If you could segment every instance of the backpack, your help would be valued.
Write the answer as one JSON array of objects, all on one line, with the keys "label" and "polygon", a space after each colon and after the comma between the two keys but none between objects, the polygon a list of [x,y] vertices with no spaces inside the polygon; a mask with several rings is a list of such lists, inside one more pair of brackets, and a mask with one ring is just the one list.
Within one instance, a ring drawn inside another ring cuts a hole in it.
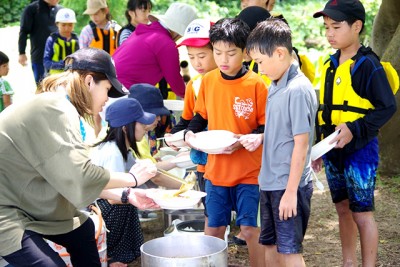
[{"label": "backpack", "polygon": [[374,53],[370,47],[362,47],[361,50],[362,56],[361,56],[357,59],[352,71],[353,73],[367,58],[367,56],[372,54],[374,56],[379,60],[385,72],[390,86],[394,95],[396,94],[399,88],[399,75],[390,62],[388,62],[380,61],[380,58]]}]

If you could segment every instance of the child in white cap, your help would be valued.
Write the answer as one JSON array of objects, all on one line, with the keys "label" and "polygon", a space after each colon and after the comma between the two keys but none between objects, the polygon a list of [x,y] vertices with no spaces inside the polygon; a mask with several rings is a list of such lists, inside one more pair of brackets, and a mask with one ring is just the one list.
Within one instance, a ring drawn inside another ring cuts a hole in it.
[{"label": "child in white cap", "polygon": [[72,9],[66,8],[62,8],[57,12],[55,20],[58,30],[57,32],[54,32],[47,38],[45,48],[43,61],[46,72],[50,74],[59,73],[63,71],[64,67],[64,59],[69,55],[73,53],[79,49],[79,45],[78,36],[73,32],[76,21],[75,13]]}]

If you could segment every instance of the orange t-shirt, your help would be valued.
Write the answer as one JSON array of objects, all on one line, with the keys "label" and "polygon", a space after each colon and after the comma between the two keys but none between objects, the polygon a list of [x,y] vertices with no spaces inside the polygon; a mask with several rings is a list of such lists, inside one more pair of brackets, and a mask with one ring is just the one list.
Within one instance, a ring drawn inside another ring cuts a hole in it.
[{"label": "orange t-shirt", "polygon": [[[265,112],[267,96],[268,92],[264,82],[261,77],[252,71],[248,71],[243,77],[233,80],[226,80],[222,78],[219,68],[204,75],[195,107],[194,111],[200,114],[204,119],[208,120],[208,130],[227,130],[237,134],[248,134],[261,125],[265,125]],[[256,151],[250,152],[243,148],[238,150],[231,154],[219,154],[215,155],[209,154],[206,166],[204,177],[210,180],[214,185],[223,186],[234,186],[238,184],[258,184],[258,176],[261,165],[261,157],[262,147],[260,146]]]},{"label": "orange t-shirt", "polygon": [[[202,79],[203,76],[199,74],[190,80],[187,85],[186,88],[184,100],[184,108],[182,112],[182,118],[186,120],[191,120],[194,116],[194,109],[197,97],[200,87]],[[197,167],[197,171],[200,172],[205,172],[205,165],[198,164]]]}]

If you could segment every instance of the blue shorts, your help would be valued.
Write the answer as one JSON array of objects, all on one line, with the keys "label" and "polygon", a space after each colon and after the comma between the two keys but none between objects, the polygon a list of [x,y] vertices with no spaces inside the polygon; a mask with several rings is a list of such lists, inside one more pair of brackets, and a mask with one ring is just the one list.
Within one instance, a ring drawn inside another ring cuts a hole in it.
[{"label": "blue shorts", "polygon": [[261,231],[259,241],[262,245],[276,245],[278,253],[287,254],[295,254],[302,253],[303,249],[302,244],[307,227],[310,215],[311,199],[313,191],[313,185],[311,180],[306,186],[298,189],[297,196],[297,215],[287,220],[279,220],[279,208],[280,202],[285,190],[267,191],[261,191],[260,195]]},{"label": "blue shorts", "polygon": [[240,225],[257,227],[257,220],[259,201],[259,185],[241,184],[232,187],[214,186],[209,180],[205,180],[205,189],[207,194],[206,199],[206,206],[208,218],[208,227],[217,227],[230,225],[231,219],[231,214],[232,210],[236,211],[236,225]]},{"label": "blue shorts", "polygon": [[350,210],[354,212],[365,212],[374,210],[374,194],[376,178],[376,174],[379,158],[379,151],[377,137],[364,147],[350,154],[338,154],[341,152],[333,150],[323,157],[326,175],[330,190],[333,203],[337,203],[347,199],[349,200]]}]

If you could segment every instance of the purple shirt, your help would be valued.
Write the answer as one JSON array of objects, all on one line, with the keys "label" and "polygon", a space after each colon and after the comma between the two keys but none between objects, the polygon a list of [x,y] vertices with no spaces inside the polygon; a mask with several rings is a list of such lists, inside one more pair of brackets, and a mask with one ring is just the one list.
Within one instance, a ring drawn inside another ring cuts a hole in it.
[{"label": "purple shirt", "polygon": [[174,93],[179,96],[184,97],[185,88],[185,84],[180,72],[180,67],[179,54],[175,43],[171,37],[169,32],[158,22],[154,22],[149,25],[139,24],[134,32],[115,52],[113,56],[115,64],[118,79],[126,88],[130,88],[133,84],[142,83],[147,83],[155,85],[164,77]]}]

